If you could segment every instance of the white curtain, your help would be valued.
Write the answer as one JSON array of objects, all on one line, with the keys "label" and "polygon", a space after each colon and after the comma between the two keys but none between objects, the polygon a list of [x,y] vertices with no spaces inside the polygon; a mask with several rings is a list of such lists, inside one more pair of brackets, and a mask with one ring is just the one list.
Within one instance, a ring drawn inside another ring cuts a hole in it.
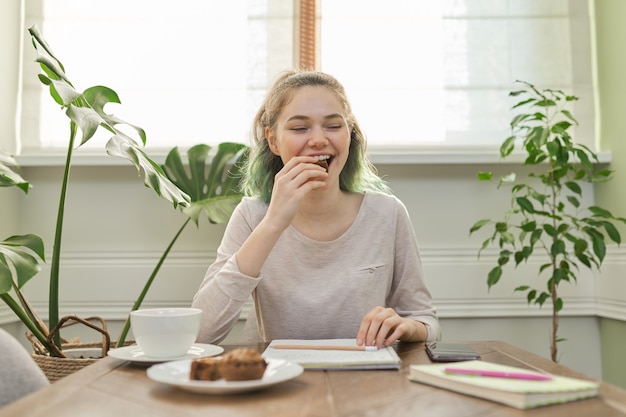
[{"label": "white curtain", "polygon": [[[267,0],[131,0],[90,0],[84,1],[62,0],[27,0],[27,27],[37,24],[56,55],[64,65],[70,81],[81,91],[93,85],[106,85],[119,94],[123,106],[113,104],[104,110],[147,130],[149,148],[184,147],[199,143],[214,144],[225,141],[247,142],[249,127],[254,113],[263,97],[265,88],[279,69],[292,67],[293,49],[292,45],[293,9],[291,2]],[[65,148],[68,136],[68,121],[36,78],[39,67],[33,62],[35,55],[28,41],[24,53],[24,102],[22,148],[24,152],[35,152],[40,149]],[[103,148],[103,141],[96,137],[86,144],[86,148]]]},{"label": "white curtain", "polygon": [[[460,149],[497,146],[508,134],[508,123],[512,117],[508,94],[517,78],[536,84],[540,88],[561,89],[582,98],[572,110],[581,123],[575,138],[593,148],[594,127],[588,4],[583,0],[320,0],[321,69],[335,75],[346,87],[357,116],[368,137],[370,149],[421,149],[430,147]],[[77,89],[99,84],[113,88],[120,95],[122,106],[111,105],[109,111],[148,130],[148,149],[228,141],[248,142],[250,122],[268,87],[279,72],[293,67],[294,0],[81,0],[26,0],[26,27],[37,22]],[[38,68],[30,42],[26,39],[24,54],[22,133],[19,139],[24,153],[66,147],[69,123],[36,78]],[[87,145],[101,150],[104,143],[96,138]]]},{"label": "white curtain", "polygon": [[490,146],[501,143],[508,135],[508,123],[513,118],[508,92],[518,87],[514,80],[524,80],[542,88],[561,89],[581,98],[573,110],[580,123],[576,139],[593,147],[594,127],[588,1],[584,0],[404,0],[322,0],[322,68],[340,78],[351,95],[356,114],[368,135],[370,146],[407,147],[417,144],[440,147]]}]

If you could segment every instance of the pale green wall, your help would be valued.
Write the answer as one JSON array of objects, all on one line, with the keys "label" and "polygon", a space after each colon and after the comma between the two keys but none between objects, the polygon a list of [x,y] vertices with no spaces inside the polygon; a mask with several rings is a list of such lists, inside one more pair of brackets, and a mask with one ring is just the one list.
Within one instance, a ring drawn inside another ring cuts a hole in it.
[{"label": "pale green wall", "polygon": [[[595,16],[595,41],[598,125],[598,143],[601,150],[610,150],[612,155],[611,167],[615,172],[613,182],[596,186],[596,200],[599,205],[609,209],[616,215],[626,216],[626,153],[626,133],[623,128],[626,112],[626,50],[623,45],[626,40],[626,0],[595,0],[593,4]],[[608,319],[601,319],[600,328],[603,380],[626,388],[626,363],[623,353],[626,342],[626,322]]]},{"label": "pale green wall", "polygon": [[601,348],[602,370],[603,380],[610,383],[621,387],[626,388],[626,361],[624,361],[624,348],[626,345],[626,322],[604,318],[600,322]]}]

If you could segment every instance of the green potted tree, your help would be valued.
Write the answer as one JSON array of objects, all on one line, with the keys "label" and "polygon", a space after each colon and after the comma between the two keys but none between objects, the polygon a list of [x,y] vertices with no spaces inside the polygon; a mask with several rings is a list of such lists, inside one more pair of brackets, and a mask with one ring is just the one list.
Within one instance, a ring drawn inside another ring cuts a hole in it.
[{"label": "green potted tree", "polygon": [[[560,283],[576,283],[581,268],[599,269],[606,255],[606,238],[617,244],[621,244],[621,236],[615,225],[626,220],[597,205],[583,207],[583,182],[610,181],[611,171],[598,166],[598,156],[586,146],[576,143],[569,132],[577,123],[567,104],[579,99],[558,90],[538,89],[528,82],[518,81],[523,85],[522,89],[510,92],[510,96],[520,100],[512,107],[518,111],[511,121],[512,134],[504,140],[500,148],[500,154],[503,159],[509,157],[519,144],[525,158],[524,165],[532,169],[526,178],[519,178],[514,172],[499,179],[498,187],[508,183],[511,195],[510,206],[500,220],[482,219],[471,226],[470,235],[480,230],[489,229],[490,233],[479,250],[479,256],[484,249],[494,245],[498,251],[496,265],[488,272],[487,283],[489,289],[500,281],[507,265],[520,266],[532,258],[541,262],[537,275],[544,277],[546,285],[541,289],[531,285],[519,285],[515,291],[524,293],[527,301],[540,307],[549,300],[552,306],[552,325],[550,342],[551,360],[558,361],[557,343],[562,340],[558,335],[559,313],[565,304],[558,291]],[[494,177],[491,172],[478,172],[478,179],[488,181]]]}]

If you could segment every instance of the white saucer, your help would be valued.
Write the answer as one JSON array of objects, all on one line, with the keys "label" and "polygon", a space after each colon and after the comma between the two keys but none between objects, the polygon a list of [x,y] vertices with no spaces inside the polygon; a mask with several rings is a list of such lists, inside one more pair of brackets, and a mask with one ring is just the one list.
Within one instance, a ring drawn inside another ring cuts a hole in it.
[{"label": "white saucer", "polygon": [[262,379],[245,381],[226,381],[222,379],[215,381],[208,381],[190,380],[189,376],[191,360],[174,361],[151,366],[147,371],[147,376],[151,379],[163,383],[177,387],[186,391],[205,394],[232,394],[253,391],[268,387],[294,378],[303,373],[303,367],[296,363],[278,359],[266,359],[268,365]]},{"label": "white saucer", "polygon": [[189,350],[186,355],[175,357],[158,358],[146,356],[142,350],[137,345],[133,345],[109,350],[107,355],[115,358],[130,361],[136,363],[152,364],[176,360],[191,359],[196,359],[202,357],[208,357],[220,354],[225,350],[220,346],[209,344],[205,344],[195,343]]}]

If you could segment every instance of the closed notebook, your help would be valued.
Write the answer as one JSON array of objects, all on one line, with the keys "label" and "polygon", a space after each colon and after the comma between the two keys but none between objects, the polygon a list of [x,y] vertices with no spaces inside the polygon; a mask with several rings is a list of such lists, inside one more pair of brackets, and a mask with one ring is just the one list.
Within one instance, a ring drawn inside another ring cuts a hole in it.
[{"label": "closed notebook", "polygon": [[595,382],[566,377],[551,375],[552,379],[548,380],[533,380],[449,373],[444,370],[450,367],[473,371],[472,370],[537,374],[538,372],[476,360],[444,364],[410,365],[409,378],[410,380],[497,402],[521,409],[533,408],[548,405],[568,402],[597,396],[599,384]]},{"label": "closed notebook", "polygon": [[[328,370],[357,369],[400,369],[401,361],[394,349],[390,347],[373,351],[341,350],[326,349],[322,350],[315,349],[316,346],[330,347],[335,346],[339,348],[352,347],[357,347],[355,339],[328,339],[306,340],[285,339],[281,340],[273,340],[263,353],[264,358],[275,359],[281,359],[298,363],[306,369]],[[311,349],[291,349],[285,348],[279,349],[272,347],[276,345],[310,345]]]}]

